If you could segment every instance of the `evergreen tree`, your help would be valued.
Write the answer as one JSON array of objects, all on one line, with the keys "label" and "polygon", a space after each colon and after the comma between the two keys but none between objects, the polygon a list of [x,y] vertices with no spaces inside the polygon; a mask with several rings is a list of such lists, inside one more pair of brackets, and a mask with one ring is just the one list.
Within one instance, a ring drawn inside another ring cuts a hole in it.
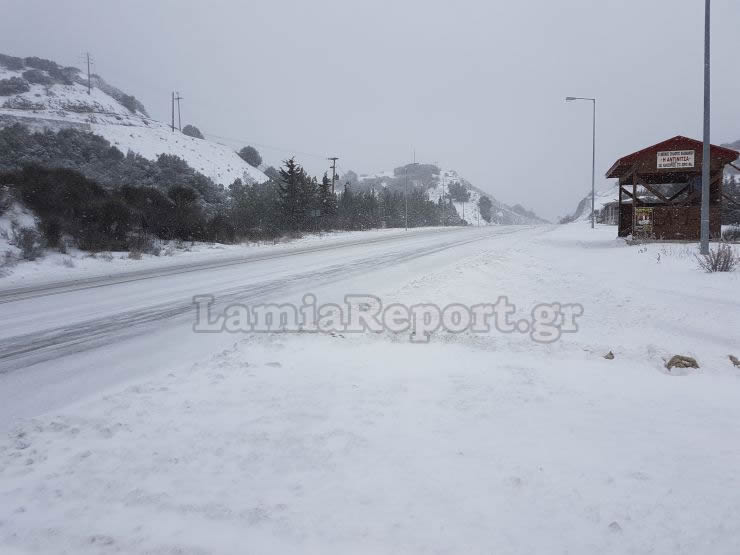
[{"label": "evergreen tree", "polygon": [[238,154],[242,159],[253,167],[258,168],[262,163],[262,158],[258,151],[254,147],[250,146],[246,146],[239,151]]},{"label": "evergreen tree", "polygon": [[318,203],[321,214],[322,227],[325,229],[329,229],[334,226],[337,209],[337,200],[335,195],[332,191],[331,182],[326,172],[325,172],[319,187],[318,196]]},{"label": "evergreen tree", "polygon": [[305,230],[312,228],[311,213],[316,208],[317,191],[318,187],[315,179],[308,176],[298,163],[292,158],[284,162],[284,166],[280,171],[279,193],[280,205],[286,230],[293,231]]},{"label": "evergreen tree", "polygon": [[355,229],[356,215],[356,206],[355,197],[350,187],[350,184],[347,182],[344,187],[344,191],[340,196],[338,203],[338,212],[339,226],[341,229],[350,230]]},{"label": "evergreen tree", "polygon": [[300,198],[300,181],[302,178],[302,169],[296,162],[294,157],[284,161],[284,166],[279,171],[279,201],[284,223],[287,229],[293,230],[297,230],[299,226]]},{"label": "evergreen tree", "polygon": [[481,196],[478,202],[478,206],[481,216],[486,222],[491,223],[491,213],[492,203],[489,197],[485,196]]},{"label": "evergreen tree", "polygon": [[[202,133],[196,126],[192,125],[187,125],[182,129],[182,133],[188,136],[199,139],[205,139]],[[134,111],[136,110],[131,110]]]}]

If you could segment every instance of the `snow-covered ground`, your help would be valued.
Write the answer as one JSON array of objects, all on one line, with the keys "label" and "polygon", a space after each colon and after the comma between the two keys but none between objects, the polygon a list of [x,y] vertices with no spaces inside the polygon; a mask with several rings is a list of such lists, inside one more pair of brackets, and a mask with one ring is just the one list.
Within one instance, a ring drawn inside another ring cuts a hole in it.
[{"label": "snow-covered ground", "polygon": [[[83,553],[740,553],[740,443],[740,372],[727,357],[740,354],[740,274],[705,274],[696,269],[694,245],[673,243],[629,246],[614,237],[614,227],[563,226],[464,229],[277,259],[254,264],[3,304],[12,322],[0,327],[0,353],[4,338],[45,328],[39,311],[46,306],[48,322],[85,322],[85,314],[113,313],[209,291],[225,300],[237,290],[263,284],[264,297],[292,303],[308,290],[328,302],[350,293],[373,293],[387,303],[477,304],[506,294],[523,315],[540,302],[581,303],[585,309],[577,332],[542,345],[519,333],[437,333],[429,344],[411,344],[406,334],[214,334],[208,341],[186,330],[131,339],[0,374],[0,390],[15,408],[32,398],[40,374],[66,384],[84,373],[87,396],[20,421],[0,444],[0,550],[4,552]],[[668,373],[663,360],[676,353],[697,357],[700,369]],[[128,369],[128,381],[95,386],[96,376]],[[158,320],[158,330],[175,324]]]}]

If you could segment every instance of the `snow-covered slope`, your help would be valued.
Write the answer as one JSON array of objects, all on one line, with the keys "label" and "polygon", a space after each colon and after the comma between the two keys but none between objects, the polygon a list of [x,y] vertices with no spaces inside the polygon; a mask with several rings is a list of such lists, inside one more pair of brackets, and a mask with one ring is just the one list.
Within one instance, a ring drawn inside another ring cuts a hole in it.
[{"label": "snow-covered slope", "polygon": [[[453,202],[457,214],[471,225],[515,225],[548,223],[546,221],[524,210],[520,211],[501,202],[491,195],[477,188],[458,174],[455,170],[438,168],[432,165],[420,164],[420,169],[414,176],[414,172],[409,165],[409,184],[425,189],[430,200],[436,202],[441,198],[449,193],[449,184],[458,183],[464,186],[470,193],[470,200],[464,203],[458,202]],[[395,188],[401,186],[405,178],[402,168],[398,168],[394,171],[385,171],[372,174],[364,174],[359,177],[360,184],[365,185]],[[480,215],[478,203],[482,196],[488,197],[492,204],[491,212],[492,214],[491,223],[487,224]]]},{"label": "snow-covered slope", "polygon": [[488,225],[480,215],[478,203],[482,196],[486,196],[492,201],[491,216],[491,224],[513,224],[517,225],[546,223],[542,219],[519,213],[513,208],[499,201],[490,194],[480,190],[458,175],[456,171],[448,169],[441,169],[439,177],[427,191],[430,199],[436,202],[447,193],[449,184],[457,182],[465,186],[470,194],[470,200],[464,203],[452,202],[459,216],[471,225]]},{"label": "snow-covered slope", "polygon": [[268,179],[262,172],[243,161],[230,147],[210,141],[193,138],[173,130],[166,124],[150,118],[143,105],[134,98],[107,84],[102,78],[94,75],[91,81],[92,89],[88,95],[87,78],[77,68],[62,68],[51,62],[34,58],[11,58],[0,55],[0,126],[21,123],[33,129],[58,129],[68,127],[88,130],[105,138],[125,153],[130,150],[152,160],[162,153],[176,155],[183,159],[192,167],[219,184],[228,185],[238,178],[246,182],[263,182]]},{"label": "snow-covered slope", "polygon": [[[597,214],[603,209],[605,205],[611,202],[616,202],[618,199],[618,189],[615,183],[610,185],[606,185],[601,188],[596,190],[595,195],[594,207]],[[579,203],[574,213],[563,220],[567,222],[580,221],[589,221],[591,217],[591,193],[589,192]]]},{"label": "snow-covered slope", "polygon": [[[729,177],[736,183],[740,183],[740,170],[733,166],[727,165],[725,168],[725,176]],[[731,143],[721,145],[721,146],[739,151],[740,151],[740,139]],[[740,167],[740,161],[734,163],[734,166]]]}]

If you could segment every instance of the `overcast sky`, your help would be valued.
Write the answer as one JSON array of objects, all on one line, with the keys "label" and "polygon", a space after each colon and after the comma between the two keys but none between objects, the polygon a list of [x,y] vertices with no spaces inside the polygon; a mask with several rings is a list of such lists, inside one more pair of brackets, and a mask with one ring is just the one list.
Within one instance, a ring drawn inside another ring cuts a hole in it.
[{"label": "overcast sky", "polygon": [[[339,168],[364,173],[390,169],[409,161],[415,148],[418,160],[451,168],[507,204],[520,203],[551,219],[571,211],[591,186],[591,104],[563,102],[566,95],[597,97],[597,184],[605,184],[604,173],[617,157],[677,134],[702,138],[703,0],[477,0],[311,1],[251,0],[168,1],[146,0],[0,0],[0,52],[21,56],[34,55],[81,67],[81,53],[90,50],[100,76],[141,100],[154,118],[168,120],[170,91],[177,88],[183,94],[183,121],[197,125],[203,132],[257,145],[267,162],[276,165],[292,153],[315,175],[324,171],[326,155],[340,156]],[[740,1],[713,0],[713,87],[712,140],[717,143],[740,139]]]}]

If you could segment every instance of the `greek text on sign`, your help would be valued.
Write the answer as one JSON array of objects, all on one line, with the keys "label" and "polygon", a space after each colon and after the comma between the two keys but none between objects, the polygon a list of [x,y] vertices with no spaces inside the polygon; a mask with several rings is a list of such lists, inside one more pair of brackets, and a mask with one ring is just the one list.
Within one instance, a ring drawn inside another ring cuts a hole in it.
[{"label": "greek text on sign", "polygon": [[695,165],[695,154],[694,150],[688,150],[684,151],[665,151],[657,153],[657,169],[693,168]]}]

